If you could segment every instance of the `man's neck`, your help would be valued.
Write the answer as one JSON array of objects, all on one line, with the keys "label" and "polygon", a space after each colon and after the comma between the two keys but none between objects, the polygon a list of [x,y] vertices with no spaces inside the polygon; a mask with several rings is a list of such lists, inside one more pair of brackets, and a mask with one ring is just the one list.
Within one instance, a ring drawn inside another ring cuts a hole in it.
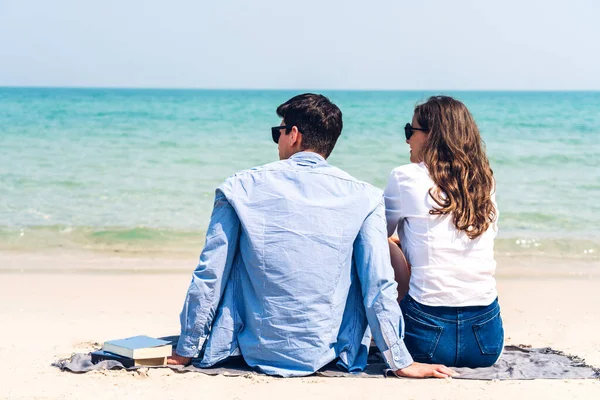
[{"label": "man's neck", "polygon": [[311,149],[304,149],[296,152],[291,155],[290,155],[289,159],[290,158],[295,155],[300,153],[305,152],[314,153],[326,159],[325,155],[324,155],[320,153],[315,150]]}]

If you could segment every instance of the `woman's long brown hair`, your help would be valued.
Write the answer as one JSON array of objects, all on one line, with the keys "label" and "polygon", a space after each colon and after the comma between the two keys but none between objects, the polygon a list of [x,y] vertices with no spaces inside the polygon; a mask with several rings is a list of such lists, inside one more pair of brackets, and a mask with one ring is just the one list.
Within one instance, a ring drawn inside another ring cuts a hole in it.
[{"label": "woman's long brown hair", "polygon": [[415,111],[416,120],[429,134],[422,152],[422,157],[436,186],[428,192],[438,206],[429,211],[434,215],[452,214],[454,226],[459,230],[466,232],[469,238],[474,239],[482,235],[497,218],[497,212],[491,197],[495,185],[493,175],[478,128],[472,116],[464,104],[448,96],[432,96],[423,104],[416,106]]}]

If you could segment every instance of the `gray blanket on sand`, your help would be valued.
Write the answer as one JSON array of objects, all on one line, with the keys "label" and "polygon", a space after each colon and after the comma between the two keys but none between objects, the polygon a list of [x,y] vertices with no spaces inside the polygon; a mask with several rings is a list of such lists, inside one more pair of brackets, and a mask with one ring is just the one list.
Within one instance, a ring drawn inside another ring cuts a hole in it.
[{"label": "gray blanket on sand", "polygon": [[[488,380],[519,380],[542,379],[600,379],[600,369],[587,365],[581,358],[548,348],[531,348],[512,346],[506,346],[501,357],[493,366],[486,368],[453,368],[461,374],[457,379]],[[371,346],[367,367],[362,373],[350,373],[337,367],[334,361],[315,373],[316,376],[333,377],[378,378],[392,375],[391,371],[387,369],[376,347]],[[210,368],[199,368],[193,365],[185,366],[166,366],[150,368],[169,368],[177,372],[196,372],[211,375],[242,376],[259,373],[247,365],[241,357],[232,357],[222,363]],[[121,369],[134,370],[147,367],[136,367],[126,368],[118,361],[103,361],[97,364],[92,364],[90,354],[84,354],[78,353],[67,359],[58,360],[52,364],[62,370],[77,373],[83,373],[95,370],[110,370]],[[178,336],[161,338],[176,344]]]}]

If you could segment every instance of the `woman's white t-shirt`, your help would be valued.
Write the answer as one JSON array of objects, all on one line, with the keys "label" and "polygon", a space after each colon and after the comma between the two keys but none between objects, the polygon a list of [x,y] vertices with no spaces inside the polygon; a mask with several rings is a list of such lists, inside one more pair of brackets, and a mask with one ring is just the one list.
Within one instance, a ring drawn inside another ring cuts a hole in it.
[{"label": "woman's white t-shirt", "polygon": [[391,174],[385,192],[386,217],[390,236],[397,230],[402,249],[411,267],[411,274],[408,294],[420,303],[431,306],[449,306],[456,307],[489,305],[497,298],[495,277],[494,240],[497,234],[497,222],[492,223],[484,234],[473,240],[469,239],[465,232],[457,230],[452,221],[452,215],[432,215],[428,213],[436,204],[429,194],[429,189],[435,186],[424,163],[414,163],[395,168]]}]

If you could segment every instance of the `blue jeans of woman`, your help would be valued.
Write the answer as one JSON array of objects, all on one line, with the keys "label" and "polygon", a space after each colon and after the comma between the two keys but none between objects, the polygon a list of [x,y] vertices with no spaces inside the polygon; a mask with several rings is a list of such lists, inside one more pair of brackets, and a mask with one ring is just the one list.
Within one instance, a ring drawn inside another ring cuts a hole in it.
[{"label": "blue jeans of woman", "polygon": [[448,307],[427,306],[417,302],[407,294],[400,303],[405,322],[405,343],[414,360],[418,362],[440,364],[456,367],[485,367],[493,365],[497,360],[502,352],[504,340],[504,333],[499,304],[497,299],[488,306]]}]

